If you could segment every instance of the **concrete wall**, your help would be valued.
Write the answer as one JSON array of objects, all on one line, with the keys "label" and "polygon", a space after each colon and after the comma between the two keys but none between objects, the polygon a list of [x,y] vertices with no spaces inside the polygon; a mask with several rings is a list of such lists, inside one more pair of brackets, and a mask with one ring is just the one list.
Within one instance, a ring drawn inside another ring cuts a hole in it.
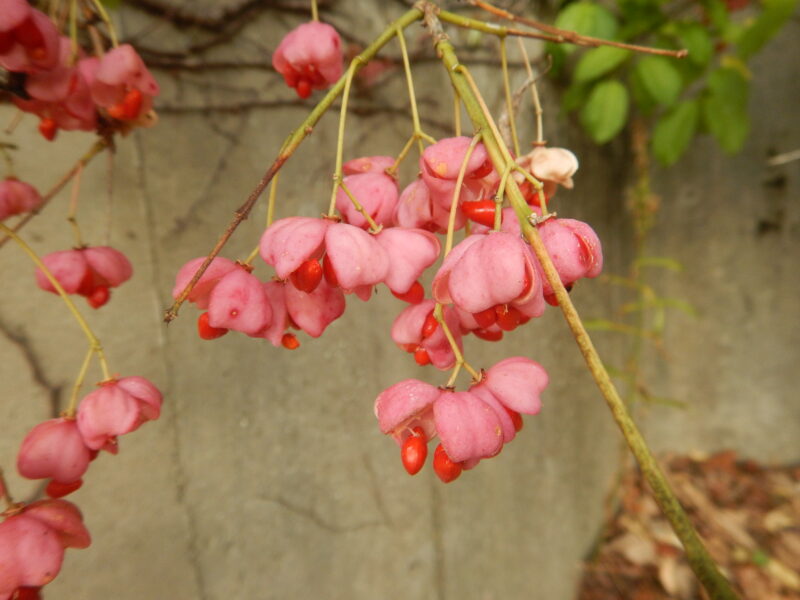
[{"label": "concrete wall", "polygon": [[[391,343],[388,328],[402,305],[383,291],[366,304],[350,297],[346,314],[318,340],[303,339],[301,349],[291,353],[235,334],[207,343],[194,335],[196,312],[189,305],[169,328],[159,322],[179,265],[206,252],[304,112],[290,108],[235,112],[163,112],[158,126],[121,141],[114,161],[113,202],[108,201],[105,159],[97,159],[82,176],[79,219],[90,244],[109,242],[126,252],[136,265],[136,278],[115,292],[110,305],[88,316],[106,346],[113,371],[150,377],[166,393],[163,417],[122,440],[119,456],[104,455],[91,466],[84,489],[74,494],[95,540],[88,550],[69,552],[62,575],[47,589],[51,597],[88,599],[355,598],[526,598],[556,600],[571,598],[579,565],[602,517],[601,502],[616,463],[618,436],[557,311],[552,311],[498,345],[466,342],[469,361],[484,367],[508,355],[526,354],[543,363],[552,376],[543,411],[502,454],[448,486],[440,485],[429,468],[412,479],[402,470],[394,444],[379,433],[371,408],[376,394],[396,381],[413,376],[441,384],[443,374],[418,367]],[[658,174],[657,185],[665,205],[651,251],[683,260],[687,272],[663,280],[669,294],[692,299],[703,317],[670,321],[667,361],[651,361],[655,386],[691,403],[688,411],[653,409],[644,417],[657,447],[683,450],[732,446],[761,458],[797,459],[798,414],[794,360],[799,321],[790,312],[798,289],[793,265],[798,248],[797,163],[771,172],[762,166],[767,150],[786,151],[800,146],[800,132],[786,99],[797,96],[797,78],[775,69],[755,69],[752,143],[741,157],[726,160],[707,144],[695,147],[678,168]],[[50,398],[65,400],[85,350],[83,338],[58,299],[36,289],[26,257],[10,245],[0,251],[4,294],[0,294],[0,379],[3,383],[1,461],[19,498],[36,490],[12,472],[17,449],[25,431],[51,413]],[[609,271],[623,272],[627,263],[629,234],[621,204],[627,175],[625,147],[594,149],[557,121],[553,97],[548,97],[548,139],[578,149],[582,163],[574,193],[564,195],[563,213],[590,221],[602,238]],[[287,166],[280,184],[278,216],[318,214],[327,207],[337,119],[330,114]],[[291,97],[289,92],[263,71],[161,74],[163,106],[195,106]],[[65,134],[53,145],[33,136],[34,122],[21,124],[18,174],[45,189],[92,143],[86,134]],[[349,120],[345,156],[398,152],[410,130],[407,121],[381,113]],[[210,53],[216,59],[252,59],[274,46],[286,25],[267,13],[243,30],[236,45]],[[73,244],[64,218],[69,196],[63,194],[26,229],[26,237],[41,253]],[[435,64],[414,71],[424,113],[447,123],[450,92]],[[587,281],[573,291],[577,306],[585,315],[609,315],[618,301],[610,287]],[[225,250],[228,257],[244,257],[255,246],[266,210],[260,205]],[[352,15],[351,29],[366,39],[397,6],[389,4]],[[161,28],[141,38],[142,42],[179,45],[193,35]],[[797,37],[786,31],[761,60],[797,54]],[[405,107],[401,77],[394,77],[374,97]],[[597,340],[610,363],[620,358],[624,342],[607,335]],[[780,227],[758,236],[758,221],[779,214]],[[126,31],[149,31],[148,25],[126,12]],[[785,178],[782,188],[763,185],[777,173]],[[414,29],[409,43],[424,43],[420,29]],[[478,68],[482,81],[494,74]]]}]

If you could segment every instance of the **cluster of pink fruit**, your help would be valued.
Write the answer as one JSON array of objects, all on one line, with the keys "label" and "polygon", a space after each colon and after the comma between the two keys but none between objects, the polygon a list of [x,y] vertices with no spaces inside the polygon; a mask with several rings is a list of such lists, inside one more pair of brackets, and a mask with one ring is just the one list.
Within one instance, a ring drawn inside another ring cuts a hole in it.
[{"label": "cluster of pink fruit", "polygon": [[[490,202],[493,222],[499,178],[482,144],[475,145],[469,159],[470,137],[443,139],[427,147],[420,158],[420,176],[401,192],[392,173],[395,159],[385,156],[358,158],[343,164],[343,187],[337,192],[336,206],[340,215],[320,218],[291,217],[278,220],[265,230],[259,245],[261,259],[274,268],[275,278],[265,283],[252,274],[252,266],[217,256],[187,297],[204,311],[198,319],[198,335],[208,340],[234,330],[292,349],[300,345],[291,328],[317,337],[344,312],[347,293],[366,301],[381,282],[397,297],[409,303],[395,320],[390,334],[399,347],[413,354],[418,364],[447,369],[455,366],[464,335],[470,333],[487,340],[500,340],[505,333],[544,313],[546,301],[556,301],[529,246],[522,240],[515,212],[503,209],[500,229],[493,230],[481,207]],[[492,386],[481,381],[468,392],[435,394],[421,382],[398,384],[380,396],[376,408],[390,406],[393,417],[380,425],[401,443],[417,447],[438,431],[443,445],[439,458],[470,469],[482,458],[494,455],[513,435],[507,423],[519,420],[519,413],[532,414],[538,411],[538,400],[516,405],[509,392],[492,397]],[[539,232],[566,287],[581,278],[597,276],[602,268],[601,244],[593,230],[583,222],[552,217],[539,224]],[[533,169],[533,176],[545,181],[552,197],[556,183],[569,186],[577,164],[573,154],[559,148],[538,148],[518,162]],[[426,299],[420,276],[440,258],[441,246],[435,232],[444,232],[454,198],[454,228],[462,230],[471,219],[472,231],[447,254],[432,282],[432,298]],[[467,451],[441,430],[472,431],[457,419],[471,419],[477,428],[499,432],[491,441]],[[526,375],[507,377],[512,381],[537,381],[536,387],[517,390],[520,397],[547,384],[542,367],[526,359],[510,359]],[[197,257],[179,271],[172,294],[177,298],[204,259]],[[505,362],[490,369],[496,379],[507,378]],[[452,480],[454,468],[435,468],[443,479]],[[434,316],[437,303],[444,305],[441,321]],[[479,424],[475,412],[479,404],[486,420]],[[462,187],[456,192],[457,177],[464,166]],[[527,195],[537,211],[538,194]],[[406,393],[407,412],[399,408]],[[432,412],[440,417],[419,416]]]},{"label": "cluster of pink fruit", "polygon": [[[117,250],[106,246],[97,246],[58,251],[45,255],[41,260],[66,293],[82,295],[94,309],[106,304],[110,296],[110,288],[119,286],[132,277],[132,266],[124,254]],[[36,210],[42,203],[42,198],[38,191],[31,185],[11,177],[0,182],[0,221],[13,216]],[[35,272],[37,285],[44,290],[54,293],[58,293],[53,284],[40,269]]]},{"label": "cluster of pink fruit", "polygon": [[163,396],[152,383],[142,377],[132,376],[102,382],[98,388],[84,397],[78,406],[77,416],[64,416],[45,421],[35,426],[24,438],[17,459],[18,472],[27,479],[49,479],[44,492],[50,497],[27,505],[19,504],[10,505],[2,514],[5,518],[0,524],[0,600],[39,598],[39,588],[50,582],[59,573],[65,548],[86,548],[91,542],[77,507],[61,498],[80,488],[89,465],[102,449],[115,455],[118,451],[118,436],[134,431],[145,422],[159,418]]},{"label": "cluster of pink fruit", "polygon": [[114,48],[101,57],[83,55],[81,51],[75,48],[69,38],[61,34],[47,15],[29,5],[28,0],[0,0],[0,65],[10,72],[23,77],[23,83],[13,101],[21,110],[35,114],[40,118],[39,130],[47,140],[53,140],[59,129],[93,131],[102,123],[111,124],[116,120],[118,129],[131,124],[139,126],[148,125],[152,98],[159,93],[159,86],[133,48],[126,44]]},{"label": "cluster of pink fruit", "polygon": [[[234,330],[294,350],[300,343],[291,328],[316,338],[345,311],[347,293],[368,301],[377,285],[384,283],[394,296],[410,304],[395,318],[390,337],[421,365],[431,364],[442,370],[459,367],[463,336],[470,333],[492,342],[544,312],[546,303],[558,303],[531,248],[523,241],[517,216],[511,208],[502,209],[502,177],[494,167],[485,147],[465,136],[443,139],[425,148],[419,160],[419,176],[401,191],[395,176],[396,159],[390,156],[361,157],[344,163],[334,202],[338,213],[319,218],[291,217],[272,222],[260,239],[259,254],[276,275],[265,283],[253,274],[253,265],[215,256],[185,298],[203,311],[198,319],[198,333],[202,339],[214,339]],[[374,408],[382,431],[392,436],[401,447],[401,460],[409,473],[416,474],[425,461],[429,439],[440,437],[434,458],[434,471],[446,483],[500,451],[522,426],[521,414],[539,413],[539,395],[547,384],[546,370],[531,359],[512,357],[479,374],[467,392],[441,389],[417,380],[402,381],[379,394]],[[332,26],[314,22],[303,24],[285,36],[272,57],[274,67],[302,99],[330,85],[342,75],[341,41]],[[597,276],[603,267],[599,237],[586,223],[551,215],[537,226],[562,282],[569,289],[580,278]],[[533,212],[541,216],[541,199],[552,198],[558,185],[570,187],[579,163],[570,151],[559,148],[536,147],[529,154],[519,157],[513,176]],[[440,258],[441,244],[435,234],[467,229],[465,238],[448,252],[434,277],[429,300],[419,277]],[[172,295],[178,299],[206,258],[200,257],[187,262],[178,273]],[[543,183],[534,187],[525,172]]]},{"label": "cluster of pink fruit", "polygon": [[[45,499],[28,504],[12,502],[0,479],[0,497],[8,504],[0,514],[0,600],[39,599],[41,589],[59,573],[66,548],[85,548],[91,542],[79,509],[62,498],[81,487],[86,470],[101,450],[118,453],[117,437],[138,429],[144,422],[159,418],[163,396],[153,384],[140,376],[116,377],[108,376],[79,402],[76,394],[62,415],[37,424],[24,438],[17,459],[17,469],[24,478],[45,480]],[[53,140],[59,129],[95,131],[105,136],[153,123],[152,100],[160,88],[134,49],[125,44],[89,57],[60,32],[51,19],[24,0],[0,0],[0,66],[10,72],[7,88],[13,92],[12,99],[19,109],[39,116],[39,131],[47,140]],[[94,309],[108,302],[111,289],[130,279],[132,266],[123,253],[107,246],[83,247],[53,252],[41,258],[47,272],[36,270],[37,285],[48,292],[83,295]],[[33,186],[10,176],[0,182],[0,221],[41,209],[45,201]]]}]

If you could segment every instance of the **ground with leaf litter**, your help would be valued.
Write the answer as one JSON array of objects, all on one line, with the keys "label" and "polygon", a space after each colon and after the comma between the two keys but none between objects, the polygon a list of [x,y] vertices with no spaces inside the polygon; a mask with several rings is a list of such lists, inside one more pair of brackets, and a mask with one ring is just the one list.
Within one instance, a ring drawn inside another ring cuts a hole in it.
[{"label": "ground with leaf litter", "polygon": [[[800,600],[800,466],[768,467],[750,460],[739,459],[733,450],[707,457],[667,456],[662,464],[680,499],[704,539],[713,558],[735,584],[743,600]],[[631,471],[623,479],[621,491],[622,507],[607,527],[602,542],[593,559],[587,562],[578,600],[595,600],[621,598],[628,600],[691,600],[705,598],[685,560],[678,541],[637,473]]]}]

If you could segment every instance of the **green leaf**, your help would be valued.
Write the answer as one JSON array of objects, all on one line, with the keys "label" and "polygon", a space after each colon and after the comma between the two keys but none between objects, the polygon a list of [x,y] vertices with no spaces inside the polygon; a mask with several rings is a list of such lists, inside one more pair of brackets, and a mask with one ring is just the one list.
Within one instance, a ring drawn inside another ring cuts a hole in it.
[{"label": "green leaf", "polygon": [[[555,21],[554,25],[559,28],[576,32],[582,35],[607,39],[613,38],[618,28],[616,17],[608,10],[592,2],[585,0],[581,0],[570,4],[560,11]],[[574,52],[577,47],[570,45],[564,45],[564,50],[568,53]]]},{"label": "green leaf", "polygon": [[658,106],[649,93],[645,88],[643,82],[634,70],[632,74],[628,79],[629,89],[632,98],[639,110],[646,116],[651,114]]},{"label": "green leaf", "polygon": [[605,80],[596,84],[593,88],[586,103],[580,111],[580,120],[584,127],[596,143],[601,144],[608,142],[619,133],[624,126],[627,119],[629,100],[627,89],[618,81],[614,80]]},{"label": "green leaf", "polygon": [[585,83],[596,79],[605,75],[616,68],[630,56],[630,51],[610,46],[603,46],[586,51],[580,59],[576,66],[573,77],[575,82]]},{"label": "green leaf", "polygon": [[748,82],[738,69],[723,67],[709,74],[707,94],[703,101],[703,117],[708,130],[716,139],[724,151],[728,153],[734,153],[740,150],[749,132],[749,118],[747,112]]},{"label": "green leaf", "polygon": [[729,13],[727,6],[724,0],[703,0],[702,4],[705,9],[705,13],[714,27],[723,37],[730,24]]},{"label": "green leaf", "polygon": [[687,49],[689,53],[687,59],[692,63],[698,66],[702,67],[708,64],[713,55],[714,50],[713,43],[707,29],[697,23],[684,23],[679,25],[677,35],[680,45]]},{"label": "green leaf", "polygon": [[700,111],[698,101],[692,100],[677,104],[670,112],[660,118],[655,126],[652,139],[653,151],[657,159],[665,165],[673,165],[687,148],[697,129]]},{"label": "green leaf", "polygon": [[730,103],[741,108],[746,107],[748,96],[748,82],[740,69],[733,67],[723,67],[716,70],[709,75],[707,86],[711,95],[726,100]]},{"label": "green leaf", "polygon": [[792,16],[798,4],[797,0],[764,0],[762,12],[751,26],[747,27],[738,38],[737,43],[738,55],[744,59],[749,58],[760,50],[780,29]]},{"label": "green leaf", "polygon": [[573,111],[584,105],[588,96],[591,86],[586,84],[582,84],[575,82],[563,93],[561,105],[564,111],[569,112]]},{"label": "green leaf", "polygon": [[639,61],[636,66],[636,73],[644,87],[654,100],[663,105],[669,106],[675,103],[683,87],[683,83],[680,73],[668,58],[660,56],[646,56]]},{"label": "green leaf", "polygon": [[703,116],[708,129],[726,153],[732,154],[737,152],[741,149],[748,134],[750,126],[748,114],[744,111],[716,97],[708,97],[703,104]]}]

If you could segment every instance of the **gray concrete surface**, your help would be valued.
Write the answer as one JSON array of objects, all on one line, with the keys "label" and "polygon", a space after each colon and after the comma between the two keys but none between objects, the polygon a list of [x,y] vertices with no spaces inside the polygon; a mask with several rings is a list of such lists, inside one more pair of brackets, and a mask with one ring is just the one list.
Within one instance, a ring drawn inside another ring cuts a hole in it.
[{"label": "gray concrete surface", "polygon": [[[246,197],[302,110],[287,108],[266,111],[162,113],[159,126],[121,141],[114,163],[113,202],[108,204],[105,159],[95,161],[83,174],[79,216],[87,241],[117,245],[133,259],[137,273],[91,321],[105,343],[114,372],[147,376],[160,385],[166,398],[162,419],[123,439],[119,456],[104,455],[92,465],[83,490],[73,494],[95,539],[90,549],[69,552],[62,574],[47,588],[47,597],[85,599],[357,598],[569,600],[580,564],[602,518],[601,502],[616,464],[617,433],[556,310],[514,334],[502,346],[467,342],[469,360],[484,367],[505,356],[525,353],[543,363],[552,376],[543,411],[503,453],[451,485],[443,487],[428,469],[413,479],[404,474],[394,444],[379,434],[371,409],[375,395],[399,379],[417,375],[439,384],[442,374],[420,369],[390,342],[388,329],[401,304],[383,291],[367,304],[349,298],[347,313],[320,338],[291,353],[233,334],[210,343],[196,339],[192,306],[167,328],[160,321],[178,265],[207,251],[235,208]],[[688,411],[653,407],[640,414],[657,449],[686,450],[732,447],[763,460],[798,460],[797,346],[798,162],[771,171],[763,165],[767,154],[800,148],[800,128],[788,98],[798,98],[798,80],[774,60],[798,53],[796,23],[760,59],[754,71],[753,134],[746,152],[730,160],[702,142],[675,169],[657,173],[656,186],[665,206],[651,241],[652,252],[682,260],[687,270],[661,280],[667,294],[691,299],[702,318],[673,317],[667,331],[668,360],[649,358],[648,376],[657,392],[689,402]],[[83,338],[57,299],[36,289],[27,259],[12,246],[0,250],[0,379],[3,383],[0,465],[10,472],[24,432],[50,413],[50,397],[65,399],[85,349]],[[553,98],[549,98],[548,139],[576,148],[582,163],[575,192],[564,195],[563,213],[590,221],[602,238],[609,272],[623,272],[629,256],[629,229],[622,208],[627,172],[625,147],[591,148],[557,118]],[[288,165],[281,181],[278,215],[315,215],[326,208],[337,120],[329,115]],[[194,73],[160,74],[164,106],[196,106],[291,96],[273,79],[258,71],[212,72],[213,84]],[[27,151],[19,155],[18,174],[45,188],[91,143],[86,135],[66,133],[53,145],[32,136],[33,121],[27,119],[17,132]],[[398,152],[408,132],[407,122],[382,114],[349,119],[346,156]],[[64,218],[69,197],[63,193],[25,232],[41,253],[73,243]],[[242,31],[239,43],[212,52],[215,58],[250,58],[275,44],[284,25],[266,15]],[[447,122],[450,95],[434,65],[414,71],[425,113]],[[610,315],[619,299],[609,287],[587,281],[573,292],[578,309],[588,316]],[[227,257],[244,257],[256,243],[266,214],[260,205],[226,249]],[[356,14],[353,26],[363,36],[376,30],[388,5]],[[605,334],[597,341],[609,363],[621,358],[624,341]],[[404,107],[405,93],[396,76],[376,97]],[[183,34],[156,31],[142,40],[177,44]],[[19,498],[35,490],[11,472],[10,482]],[[124,24],[128,31],[147,31],[129,13]],[[760,220],[778,223],[759,235]]]}]

